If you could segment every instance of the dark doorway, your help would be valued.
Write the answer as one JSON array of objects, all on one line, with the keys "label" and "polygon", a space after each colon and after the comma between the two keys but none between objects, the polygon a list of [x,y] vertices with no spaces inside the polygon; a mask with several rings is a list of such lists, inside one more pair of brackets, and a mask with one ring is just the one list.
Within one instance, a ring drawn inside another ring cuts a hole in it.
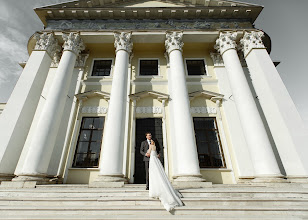
[{"label": "dark doorway", "polygon": [[145,132],[151,132],[153,140],[156,142],[156,145],[159,144],[160,150],[160,160],[164,166],[163,136],[162,131],[162,119],[160,118],[143,118],[141,119],[136,119],[136,136],[135,157],[135,164],[134,183],[137,184],[145,184],[145,164],[143,161],[143,155],[140,154],[140,150],[141,142],[147,139],[145,137]]}]

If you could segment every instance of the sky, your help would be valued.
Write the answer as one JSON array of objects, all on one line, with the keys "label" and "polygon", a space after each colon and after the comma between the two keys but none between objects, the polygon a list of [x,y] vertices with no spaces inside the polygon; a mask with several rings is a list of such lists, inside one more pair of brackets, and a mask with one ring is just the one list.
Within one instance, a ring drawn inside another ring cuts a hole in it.
[{"label": "sky", "polygon": [[[281,63],[277,68],[283,81],[307,127],[308,127],[308,99],[305,94],[308,94],[308,68],[306,68],[308,45],[308,15],[307,11],[308,7],[308,0],[240,0],[244,2],[257,4],[265,6],[255,23],[256,28],[261,29],[267,33],[272,39],[272,51],[270,55],[273,61],[280,61]],[[43,29],[43,25],[33,10],[34,8],[57,3],[67,2],[67,0],[0,0],[0,103],[6,103],[22,71],[18,63],[28,60],[27,47],[27,42],[31,35],[36,32]]]}]

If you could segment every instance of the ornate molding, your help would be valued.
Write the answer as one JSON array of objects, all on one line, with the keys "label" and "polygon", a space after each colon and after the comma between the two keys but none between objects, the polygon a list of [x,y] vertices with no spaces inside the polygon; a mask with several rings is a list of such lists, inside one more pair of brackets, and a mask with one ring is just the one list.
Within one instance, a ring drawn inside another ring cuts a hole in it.
[{"label": "ornate molding", "polygon": [[108,108],[107,107],[95,106],[83,106],[81,112],[83,113],[87,113],[102,114],[106,114],[108,110]]},{"label": "ornate molding", "polygon": [[163,112],[162,108],[160,107],[154,106],[150,106],[152,107],[136,107],[136,113],[143,114],[162,114]]},{"label": "ornate molding", "polygon": [[134,30],[205,30],[230,29],[238,29],[240,30],[253,28],[250,22],[241,20],[240,19],[231,21],[227,20],[228,19],[218,21],[213,19],[173,19],[132,19],[128,20],[124,19],[104,19],[92,20],[88,19],[78,20],[63,20],[65,19],[57,20],[47,20],[47,30],[96,30],[125,30],[129,31]]},{"label": "ornate molding", "polygon": [[89,56],[89,54],[81,54],[77,57],[75,65],[75,68],[84,68],[85,66],[86,61]]},{"label": "ornate molding", "polygon": [[217,113],[217,109],[214,107],[192,107],[191,106],[190,111],[193,115],[194,113],[201,114],[215,114]]},{"label": "ornate molding", "polygon": [[240,40],[241,48],[244,54],[244,57],[246,57],[252,49],[264,49],[266,48],[263,43],[262,38],[263,36],[264,38],[264,32],[260,31],[246,31],[243,38]]},{"label": "ornate molding", "polygon": [[236,49],[237,44],[236,43],[235,41],[237,34],[236,32],[226,31],[228,32],[221,32],[219,37],[216,41],[216,45],[214,47],[222,56],[223,54],[223,53],[230,49]]},{"label": "ornate molding", "polygon": [[166,32],[166,34],[165,47],[168,54],[170,54],[171,51],[176,50],[180,50],[182,53],[182,49],[184,45],[184,44],[182,40],[183,34],[183,32],[179,32],[175,31],[173,32]]},{"label": "ornate molding", "polygon": [[210,55],[213,61],[215,67],[223,67],[224,65],[224,64],[221,54],[217,53],[210,53]]},{"label": "ornate molding", "polygon": [[130,54],[132,51],[133,43],[131,41],[131,33],[129,32],[114,32],[114,34],[115,40],[114,45],[116,49],[116,53],[117,52],[120,50],[124,50],[128,52]]},{"label": "ornate molding", "polygon": [[64,33],[63,33],[62,37],[64,41],[65,41],[63,45],[64,51],[71,51],[77,55],[77,56],[79,55],[81,51],[85,49],[85,46],[82,39],[81,39],[79,34],[77,33],[69,33],[68,35]]},{"label": "ornate molding", "polygon": [[52,59],[54,56],[54,54],[61,51],[61,47],[58,45],[58,41],[55,38],[53,34],[54,33],[45,33],[39,34],[41,33],[35,33],[34,36],[37,42],[34,48],[34,50],[39,51],[46,51]]},{"label": "ornate molding", "polygon": [[51,65],[50,67],[55,68],[57,68],[59,64],[61,57],[61,53],[60,52],[56,52],[56,54],[55,52],[52,60]]}]

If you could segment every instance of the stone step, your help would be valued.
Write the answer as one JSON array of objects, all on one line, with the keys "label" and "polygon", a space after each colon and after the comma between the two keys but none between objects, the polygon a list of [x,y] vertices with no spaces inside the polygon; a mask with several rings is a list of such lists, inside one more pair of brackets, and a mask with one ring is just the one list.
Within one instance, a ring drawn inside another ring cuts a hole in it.
[{"label": "stone step", "polygon": [[131,214],[132,215],[108,215],[97,213],[84,213],[75,215],[71,215],[63,213],[56,214],[54,213],[50,214],[44,213],[38,216],[25,213],[21,215],[16,214],[13,216],[0,216],[0,219],[13,219],[18,220],[27,218],[28,219],[54,219],[58,220],[75,219],[80,219],[103,220],[116,219],[120,220],[129,219],[143,219],[151,220],[180,219],[190,219],[188,220],[197,219],[216,219],[225,220],[234,219],[265,220],[271,220],[275,219],[284,220],[299,220],[306,219],[306,215],[301,213],[294,213],[282,215],[280,214],[267,212],[262,215],[261,213],[252,211],[244,213],[242,212],[232,212],[226,211],[217,213],[216,211],[208,211],[207,214],[195,215],[197,214],[189,214],[177,215],[168,213],[166,214],[156,215],[148,214],[144,216]]},{"label": "stone step", "polygon": [[[55,206],[29,206],[24,205],[20,206],[0,206],[0,211],[7,211],[11,210],[12,211],[30,211],[28,210],[36,211],[40,210],[41,211],[47,211],[51,210],[56,211],[113,211],[119,212],[124,211],[147,212],[165,210],[162,206],[150,206],[142,205],[144,206],[128,205],[117,206],[97,207],[86,207],[82,205],[78,206],[71,207]],[[189,211],[187,210],[195,211],[216,210],[221,211],[219,210],[240,211],[297,211],[308,212],[308,206],[304,205],[293,207],[284,207],[268,206],[264,207],[256,206],[245,207],[240,205],[232,205],[227,206],[213,205],[203,205],[201,206],[188,206],[176,207],[176,211]]]},{"label": "stone step", "polygon": [[[126,187],[122,188],[94,188],[82,187],[78,188],[66,187],[59,187],[43,188],[39,187],[35,188],[12,188],[0,187],[0,192],[60,192],[97,192],[148,192],[143,188]],[[249,188],[247,187],[243,188],[237,187],[217,188],[213,188],[207,187],[209,188],[189,189],[181,189],[178,191],[185,192],[222,192],[299,192],[308,193],[308,188],[290,188],[286,187],[282,188],[262,187],[253,187]]]},{"label": "stone step", "polygon": [[[29,191],[27,192],[23,192],[17,191],[19,192],[0,192],[0,198],[8,198],[29,197],[40,198],[44,197],[51,198],[85,198],[89,197],[93,198],[106,197],[115,197],[113,196],[119,197],[144,196],[148,196],[148,191],[142,192],[98,192],[94,193],[90,192],[87,193],[83,192],[64,192],[60,193],[46,192],[37,193]],[[199,198],[259,198],[304,198],[308,199],[308,193],[296,192],[265,192],[204,192],[200,193],[186,192],[181,192],[184,198],[190,197]]]},{"label": "stone step", "polygon": [[[75,207],[74,209],[70,208],[58,208],[52,207],[44,208],[40,209],[36,207],[32,207],[19,209],[19,207],[12,209],[5,207],[0,207],[0,216],[4,216],[5,218],[23,215],[25,220],[30,218],[27,216],[37,216],[43,219],[45,215],[64,216],[68,216],[73,219],[77,216],[95,216],[96,218],[99,216],[114,215],[121,216],[125,217],[131,215],[141,216],[145,219],[146,216],[156,216],[158,219],[162,216],[170,216],[170,212],[168,212],[161,206],[159,207],[147,207],[141,206],[140,208],[136,207],[126,206],[128,207],[114,207],[113,209],[101,207],[100,208],[92,207],[93,208]],[[280,208],[276,207],[274,208],[268,207],[260,208],[251,207],[247,208],[239,207],[233,207],[221,208],[220,206],[216,207],[210,206],[205,207],[195,207],[191,208],[183,207],[178,207],[173,211],[171,213],[174,215],[179,216],[184,215],[188,216],[193,215],[198,215],[211,216],[211,215],[224,217],[246,215],[263,215],[264,218],[269,215],[286,216],[293,217],[295,216],[304,218],[308,218],[308,212],[307,207],[287,208]]]},{"label": "stone step", "polygon": [[[0,206],[41,206],[39,207],[48,206],[62,206],[68,207],[83,206],[87,207],[89,206],[93,207],[112,206],[130,205],[147,206],[160,206],[161,204],[160,200],[156,199],[146,198],[102,198],[89,200],[79,199],[71,200],[73,199],[67,200],[58,199],[52,200],[48,200],[48,198],[42,199],[23,198],[19,198],[15,200],[11,199],[5,200],[0,200]],[[252,206],[261,206],[259,207],[270,206],[288,207],[301,206],[306,205],[308,208],[308,200],[288,199],[282,199],[278,200],[274,199],[231,199],[221,198],[217,199],[203,198],[200,199],[196,198],[182,198],[183,203],[187,206],[201,206],[214,205],[227,206],[231,205]]]}]

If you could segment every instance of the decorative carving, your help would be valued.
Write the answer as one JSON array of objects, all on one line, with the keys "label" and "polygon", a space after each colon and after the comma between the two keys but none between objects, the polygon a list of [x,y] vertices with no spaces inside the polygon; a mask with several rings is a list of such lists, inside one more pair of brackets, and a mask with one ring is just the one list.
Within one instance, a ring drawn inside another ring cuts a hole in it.
[{"label": "decorative carving", "polygon": [[235,21],[234,20],[230,21],[225,20],[223,21],[218,21],[211,19],[206,20],[204,19],[168,19],[168,21],[163,20],[149,19],[132,19],[128,20],[124,19],[111,19],[109,20],[47,20],[47,30],[112,30],[125,30],[130,31],[135,29],[148,30],[210,30],[208,29],[215,30],[228,26],[228,29],[248,29],[253,28],[252,24],[248,21],[239,20]]},{"label": "decorative carving", "polygon": [[167,32],[166,35],[165,45],[167,53],[170,54],[170,52],[174,50],[178,50],[182,51],[183,46],[184,44],[182,40],[183,34],[183,32],[177,32],[173,31],[175,32]]},{"label": "decorative carving", "polygon": [[124,32],[118,33],[120,32],[115,32],[114,34],[115,40],[114,45],[116,49],[116,52],[120,50],[124,50],[131,54],[132,51],[133,43],[131,41],[131,33],[129,32]]},{"label": "decorative carving", "polygon": [[34,36],[37,42],[34,48],[34,50],[41,51],[46,51],[52,59],[54,56],[54,54],[61,51],[61,47],[58,45],[58,41],[57,41],[52,33],[42,33],[44,34],[35,33],[35,35]]},{"label": "decorative carving", "polygon": [[219,53],[210,53],[210,55],[213,61],[215,67],[216,66],[224,66],[224,63],[222,57]]},{"label": "decorative carving", "polygon": [[64,50],[71,51],[77,55],[77,56],[79,55],[81,51],[85,49],[85,46],[82,39],[81,39],[79,34],[77,33],[69,33],[69,35],[63,33],[62,37],[65,42],[64,42],[63,46]]},{"label": "decorative carving", "polygon": [[58,52],[54,53],[54,54],[51,65],[50,67],[57,68],[59,64],[61,57],[61,53]]},{"label": "decorative carving", "polygon": [[84,113],[89,113],[102,114],[106,114],[108,110],[108,108],[107,107],[95,106],[83,106],[81,112]]},{"label": "decorative carving", "polygon": [[214,47],[222,56],[223,54],[223,53],[230,49],[236,49],[236,47],[237,45],[235,41],[237,34],[236,32],[226,31],[228,32],[221,32],[219,37],[216,41],[216,45]]},{"label": "decorative carving", "polygon": [[215,114],[217,113],[217,109],[214,107],[191,107],[190,110],[191,113],[204,114]]},{"label": "decorative carving", "polygon": [[246,57],[252,49],[260,48],[264,49],[266,48],[263,43],[262,41],[262,37],[264,37],[264,33],[261,31],[248,31],[250,32],[245,32],[244,37],[240,40],[241,48],[244,54],[244,57]]},{"label": "decorative carving", "polygon": [[160,107],[153,106],[151,107],[136,107],[136,113],[145,114],[162,114],[162,108]]},{"label": "decorative carving", "polygon": [[75,65],[75,68],[81,68],[85,67],[85,65],[86,61],[89,56],[89,54],[81,54],[77,57]]}]

